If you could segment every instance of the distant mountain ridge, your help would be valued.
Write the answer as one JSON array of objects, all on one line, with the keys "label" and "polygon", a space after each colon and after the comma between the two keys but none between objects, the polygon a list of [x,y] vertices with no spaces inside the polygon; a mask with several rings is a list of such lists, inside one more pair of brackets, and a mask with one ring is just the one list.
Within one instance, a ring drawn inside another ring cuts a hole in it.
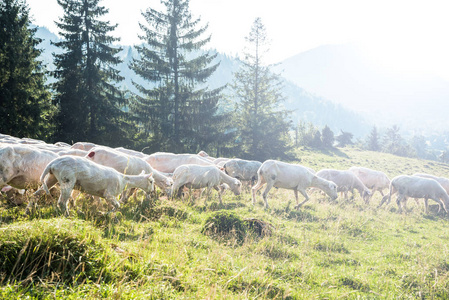
[{"label": "distant mountain ridge", "polygon": [[344,45],[326,45],[298,54],[283,61],[276,67],[278,71],[282,70],[285,78],[302,87],[310,92],[332,100],[368,117],[368,121],[382,127],[390,126],[395,123],[404,129],[429,134],[437,130],[444,131],[449,125],[449,119],[447,115],[449,111],[449,83],[439,78],[424,75],[420,77],[395,74],[382,69],[367,59],[360,49],[352,45],[346,44]]},{"label": "distant mountain ridge", "polygon": [[[301,120],[312,123],[321,128],[327,125],[337,134],[342,130],[351,132],[357,137],[365,136],[369,131],[371,126],[362,115],[348,109],[343,105],[330,101],[323,97],[317,96],[307,91],[281,73],[286,78],[284,92],[287,99],[284,104],[285,108],[293,111],[291,118],[295,125]],[[132,46],[119,46],[123,49],[117,55],[124,61],[116,67],[126,79],[118,84],[121,88],[129,90],[136,93],[137,91],[131,81],[136,82],[145,86],[149,86],[149,84],[136,75],[128,66],[132,59],[138,57],[137,50]],[[232,82],[234,73],[240,68],[240,62],[237,58],[218,53],[217,60],[221,63],[216,72],[210,77],[207,84],[212,88],[223,86]],[[59,38],[44,27],[39,27],[36,36],[44,40],[39,46],[44,52],[41,57],[49,70],[54,70],[52,53],[60,53],[60,50],[50,43],[50,41],[57,42]],[[51,82],[55,79],[47,78]]]}]

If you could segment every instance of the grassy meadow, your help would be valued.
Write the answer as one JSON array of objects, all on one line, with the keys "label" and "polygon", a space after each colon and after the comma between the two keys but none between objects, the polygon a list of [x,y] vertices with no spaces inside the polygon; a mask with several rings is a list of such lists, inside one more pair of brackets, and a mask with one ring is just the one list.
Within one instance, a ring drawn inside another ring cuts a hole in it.
[{"label": "grassy meadow", "polygon": [[[293,210],[295,203],[293,192],[289,190],[271,189],[269,196],[270,210],[264,210],[261,194],[257,195],[256,207],[252,207],[249,189],[237,197],[226,191],[221,206],[216,195],[204,206],[204,199],[189,199],[172,201],[163,196],[155,196],[152,201],[142,201],[142,196],[128,202],[117,213],[105,214],[107,207],[106,202],[96,203],[87,197],[78,199],[68,218],[60,216],[55,206],[56,200],[42,200],[37,210],[30,216],[23,216],[25,206],[14,206],[2,199],[0,209],[0,299],[7,299],[248,299],[445,299],[449,298],[449,218],[443,213],[437,213],[437,205],[430,200],[430,213],[425,215],[423,202],[408,201],[406,213],[398,214],[395,201],[379,209],[380,194],[376,194],[368,206],[357,196],[347,202],[340,198],[334,203],[318,192],[311,193],[311,200],[299,210]],[[355,164],[383,171],[392,179],[395,175],[422,172],[449,177],[449,166],[432,161],[404,158],[382,153],[362,151],[355,148],[344,148],[329,152],[318,152],[305,149],[298,150],[299,163],[317,170],[324,168],[346,169]]]}]

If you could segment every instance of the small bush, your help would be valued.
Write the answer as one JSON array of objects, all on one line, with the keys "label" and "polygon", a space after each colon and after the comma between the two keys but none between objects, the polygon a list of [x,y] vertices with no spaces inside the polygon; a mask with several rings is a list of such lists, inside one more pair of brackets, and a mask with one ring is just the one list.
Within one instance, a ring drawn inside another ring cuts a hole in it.
[{"label": "small bush", "polygon": [[213,213],[206,219],[201,232],[207,235],[226,238],[233,237],[242,242],[246,234],[246,227],[244,222],[239,216],[232,212],[222,211],[218,211]]},{"label": "small bush", "polygon": [[0,277],[2,281],[23,281],[31,284],[35,279],[61,282],[79,282],[87,279],[96,280],[100,277],[104,278],[107,274],[105,270],[106,264],[106,253],[103,245],[95,241],[101,240],[99,232],[87,223],[82,221],[74,221],[66,219],[52,219],[28,222],[20,222],[3,229],[0,234]]}]

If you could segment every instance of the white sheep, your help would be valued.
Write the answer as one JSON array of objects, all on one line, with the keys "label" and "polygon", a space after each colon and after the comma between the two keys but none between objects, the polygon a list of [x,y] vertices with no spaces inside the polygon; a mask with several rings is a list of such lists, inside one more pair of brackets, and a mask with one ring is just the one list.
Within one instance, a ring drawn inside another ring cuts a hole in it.
[{"label": "white sheep", "polygon": [[94,147],[97,146],[96,144],[88,142],[77,142],[70,147],[73,149],[77,149],[81,150],[88,151]]},{"label": "white sheep", "polygon": [[[297,205],[294,207],[297,209],[310,199],[306,191],[307,188],[311,187],[315,187],[322,190],[334,200],[338,197],[336,184],[314,174],[307,168],[301,165],[291,164],[279,161],[271,160],[267,160],[262,164],[257,173],[258,175],[258,180],[255,186],[252,187],[252,199],[254,206],[256,201],[255,198],[256,193],[266,182],[266,187],[262,195],[264,200],[265,208],[268,208],[267,196],[269,191],[273,187],[288,189],[293,190],[295,195]],[[305,198],[304,202],[299,203],[298,196],[298,190]]]},{"label": "white sheep", "polygon": [[241,181],[247,181],[253,184],[257,178],[257,172],[260,167],[262,163],[258,161],[238,159],[232,159],[228,161],[223,165],[225,173],[232,177],[239,179]]},{"label": "white sheep", "polygon": [[412,175],[420,177],[433,179],[440,183],[442,186],[446,191],[449,195],[449,179],[444,177],[440,177],[424,173],[416,173]]},{"label": "white sheep", "polygon": [[234,192],[235,196],[241,194],[241,182],[238,180],[229,176],[214,166],[206,166],[191,164],[185,164],[187,165],[182,165],[176,168],[173,174],[173,181],[174,181],[171,193],[172,197],[180,191],[183,186],[194,189],[200,189],[207,188],[207,196],[205,202],[206,203],[210,195],[211,189],[213,188],[219,191],[219,197],[220,205],[222,201],[221,195],[225,189],[220,188],[220,185],[227,184],[230,190]]},{"label": "white sheep", "polygon": [[[153,173],[154,180],[156,185],[166,192],[173,184],[173,180],[155,169],[143,159],[139,157],[125,154],[124,152],[120,152],[112,148],[101,146],[97,146],[88,151],[86,157],[96,163],[113,168],[121,173],[129,175],[139,175],[143,170],[146,174]],[[124,197],[125,202],[127,197]]]},{"label": "white sheep", "polygon": [[58,157],[58,154],[53,152],[32,147],[28,145],[16,144],[0,144],[0,188],[10,184],[13,188],[24,189],[33,189],[38,188],[40,181],[40,175],[50,161]]},{"label": "white sheep", "polygon": [[176,168],[182,165],[187,164],[194,164],[208,166],[215,166],[212,162],[196,154],[178,154],[162,152],[158,152],[147,156],[144,159],[155,169],[162,172],[167,173],[173,173]]},{"label": "white sheep", "polygon": [[383,172],[375,170],[370,169],[365,167],[356,167],[354,166],[349,169],[349,171],[353,172],[368,189],[371,189],[371,195],[366,199],[369,204],[369,201],[376,191],[380,193],[383,198],[384,196],[383,190],[388,189],[390,184],[390,180],[387,175]]},{"label": "white sheep", "polygon": [[[396,202],[398,206],[398,211],[402,213],[402,206],[401,202],[406,203],[408,197],[417,198],[425,198],[425,212],[428,213],[428,199],[432,199],[440,205],[439,212],[442,206],[447,214],[447,208],[449,204],[449,197],[447,193],[440,183],[433,179],[414,176],[401,175],[391,179],[389,194],[385,196],[388,197],[388,204],[391,200],[391,196],[397,192],[398,196]],[[385,200],[383,199],[379,207],[382,205]]]},{"label": "white sheep", "polygon": [[350,192],[354,195],[353,190],[356,189],[359,193],[363,200],[367,203],[371,194],[369,190],[361,181],[355,174],[350,171],[344,170],[327,169],[323,169],[315,174],[320,177],[328,180],[334,182],[338,186],[337,191],[343,193],[345,199],[349,199],[347,193]]},{"label": "white sheep", "polygon": [[[87,158],[75,156],[61,156],[50,162],[42,173],[40,179],[42,186],[35,194],[38,194],[39,190],[43,190],[49,195],[49,189],[55,182],[59,182],[61,193],[58,201],[58,205],[65,214],[68,215],[67,203],[73,189],[106,199],[112,205],[114,210],[120,207],[117,197],[120,194],[127,188],[140,188],[148,195],[154,189],[154,180],[151,174],[130,175],[125,175],[112,168],[97,164]],[[36,201],[31,201],[30,200],[26,210],[28,214]]]}]

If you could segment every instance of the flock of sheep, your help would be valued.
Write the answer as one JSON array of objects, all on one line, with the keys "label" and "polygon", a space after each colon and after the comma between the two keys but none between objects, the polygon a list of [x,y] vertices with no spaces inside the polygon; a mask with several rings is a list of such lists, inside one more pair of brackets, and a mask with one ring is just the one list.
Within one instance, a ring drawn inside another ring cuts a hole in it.
[{"label": "flock of sheep", "polygon": [[[320,189],[333,199],[337,199],[339,191],[346,197],[356,189],[367,204],[373,195],[377,191],[383,196],[379,206],[391,201],[391,195],[398,193],[397,204],[400,212],[408,198],[424,198],[426,213],[428,212],[428,198],[436,201],[447,212],[449,205],[449,179],[433,176],[428,174],[400,175],[390,181],[385,173],[362,167],[353,167],[348,170],[323,169],[318,172],[304,166],[273,160],[263,162],[224,158],[212,158],[203,151],[197,154],[179,154],[159,152],[148,155],[141,152],[123,148],[112,148],[85,142],[78,142],[72,145],[64,143],[48,144],[42,141],[25,138],[21,139],[0,133],[0,187],[5,194],[26,189],[34,190],[34,196],[29,201],[26,211],[30,212],[40,195],[51,193],[49,189],[58,183],[60,188],[58,204],[64,213],[68,214],[67,201],[78,192],[82,192],[105,199],[117,210],[137,188],[143,190],[148,198],[155,185],[170,197],[181,196],[184,188],[207,190],[206,201],[210,196],[211,190],[216,189],[221,204],[223,192],[228,188],[236,195],[240,194],[243,182],[256,183],[252,187],[252,202],[256,203],[256,192],[264,186],[267,186],[262,194],[265,207],[268,208],[267,194],[273,187],[293,190],[298,208],[310,199],[306,189],[313,188]],[[298,197],[299,191],[306,199],[300,203]],[[387,188],[389,193],[383,194]]]}]

